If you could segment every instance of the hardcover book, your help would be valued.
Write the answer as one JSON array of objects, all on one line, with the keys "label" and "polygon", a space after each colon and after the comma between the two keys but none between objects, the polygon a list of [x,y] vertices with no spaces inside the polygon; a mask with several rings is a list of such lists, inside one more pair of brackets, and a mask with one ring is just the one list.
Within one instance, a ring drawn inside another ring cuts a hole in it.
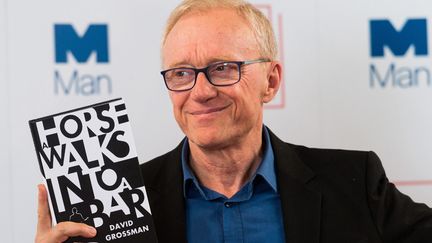
[{"label": "hardcover book", "polygon": [[41,172],[48,192],[51,215],[54,224],[65,221],[81,222],[95,227],[98,233],[95,238],[88,239],[80,237],[72,237],[66,242],[104,242],[153,243],[157,242],[156,235],[146,191],[142,178],[132,132],[125,104],[120,98],[29,121],[31,131]]}]

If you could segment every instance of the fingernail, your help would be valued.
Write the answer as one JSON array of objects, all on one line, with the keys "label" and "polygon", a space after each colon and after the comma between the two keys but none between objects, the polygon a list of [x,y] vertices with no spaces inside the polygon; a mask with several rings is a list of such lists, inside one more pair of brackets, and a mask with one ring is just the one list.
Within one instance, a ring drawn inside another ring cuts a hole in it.
[{"label": "fingernail", "polygon": [[95,236],[97,232],[96,229],[90,226],[88,226],[87,229],[90,234],[94,236],[94,234]]}]

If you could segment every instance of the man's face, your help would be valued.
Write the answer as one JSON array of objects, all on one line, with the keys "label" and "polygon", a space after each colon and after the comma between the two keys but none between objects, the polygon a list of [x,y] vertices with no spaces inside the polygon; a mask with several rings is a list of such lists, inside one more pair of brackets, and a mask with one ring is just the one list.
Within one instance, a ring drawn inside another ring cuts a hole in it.
[{"label": "man's face", "polygon": [[[262,121],[262,106],[264,102],[270,101],[273,96],[269,97],[268,92],[268,77],[271,63],[259,63],[242,66],[241,81],[231,86],[217,87],[211,85],[202,72],[198,75],[196,83],[192,90],[181,92],[170,92],[170,96],[173,106],[174,115],[180,127],[192,143],[203,148],[212,149],[219,149],[238,144],[252,135],[261,131]],[[164,69],[179,67],[190,67],[201,68],[219,61],[237,61],[252,60],[261,58],[258,46],[254,35],[245,20],[239,16],[234,11],[225,9],[217,9],[209,11],[189,13],[181,18],[168,35],[162,51]]]}]

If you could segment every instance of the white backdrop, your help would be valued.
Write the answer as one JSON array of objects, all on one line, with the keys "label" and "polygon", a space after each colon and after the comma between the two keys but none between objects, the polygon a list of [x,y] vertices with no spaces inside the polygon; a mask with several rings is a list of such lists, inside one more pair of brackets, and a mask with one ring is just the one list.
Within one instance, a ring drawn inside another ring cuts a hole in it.
[{"label": "white backdrop", "polygon": [[0,158],[2,158],[0,164],[2,169],[0,169],[0,193],[2,200],[0,200],[0,208],[2,209],[5,220],[0,220],[0,234],[5,237],[4,242],[12,242],[11,226],[10,221],[12,217],[11,210],[11,194],[10,171],[11,161],[9,155],[10,146],[9,119],[9,109],[8,98],[9,94],[8,90],[7,73],[7,65],[6,61],[7,57],[7,53],[6,36],[6,0],[0,0],[0,88],[0,109],[3,113],[0,117],[0,134],[2,134],[0,141]]},{"label": "white backdrop", "polygon": [[[3,138],[0,142],[0,163],[4,169],[0,171],[0,192],[3,196],[0,205],[7,220],[0,221],[1,242],[33,242],[36,222],[36,184],[41,181],[27,121],[30,119],[112,98],[123,97],[127,103],[139,155],[143,162],[170,150],[179,142],[182,136],[172,116],[169,99],[160,74],[159,44],[164,22],[178,0],[151,1],[81,0],[70,1],[62,0],[0,0],[0,108],[4,111],[0,121],[0,131]],[[255,4],[269,17],[275,28],[284,67],[284,85],[278,97],[265,111],[265,123],[284,140],[309,146],[369,150],[375,150],[382,159],[390,179],[398,183],[400,189],[419,201],[432,205],[432,154],[430,150],[432,130],[432,113],[428,107],[432,102],[432,86],[424,81],[420,87],[406,88],[395,87],[375,88],[369,87],[369,68],[372,62],[384,68],[392,62],[402,65],[431,67],[430,56],[417,57],[411,48],[404,57],[394,57],[387,47],[384,58],[370,57],[370,36],[369,21],[375,19],[389,19],[397,30],[402,28],[404,22],[413,18],[426,18],[429,26],[432,21],[432,2],[425,0],[413,0],[408,3],[401,0],[369,0],[365,1],[343,0],[253,0]],[[95,52],[85,63],[79,63],[69,54],[67,63],[55,63],[54,24],[69,24],[80,35],[84,34],[88,25],[107,25],[108,54],[109,62],[98,64]],[[79,74],[78,91],[72,85],[68,95],[60,89],[56,90],[55,72],[60,74],[66,87],[71,81],[71,74],[75,71]],[[85,94],[91,83],[97,88],[93,94]],[[97,86],[97,76],[101,82]]]}]

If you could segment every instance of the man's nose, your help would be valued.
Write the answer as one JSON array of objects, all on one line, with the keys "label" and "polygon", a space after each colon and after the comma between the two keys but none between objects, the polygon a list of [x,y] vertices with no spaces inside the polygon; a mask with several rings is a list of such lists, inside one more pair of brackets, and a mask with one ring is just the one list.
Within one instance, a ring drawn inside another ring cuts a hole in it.
[{"label": "man's nose", "polygon": [[199,72],[197,75],[195,85],[191,91],[191,97],[195,100],[199,102],[204,102],[217,96],[217,87],[211,84],[204,72]]}]

